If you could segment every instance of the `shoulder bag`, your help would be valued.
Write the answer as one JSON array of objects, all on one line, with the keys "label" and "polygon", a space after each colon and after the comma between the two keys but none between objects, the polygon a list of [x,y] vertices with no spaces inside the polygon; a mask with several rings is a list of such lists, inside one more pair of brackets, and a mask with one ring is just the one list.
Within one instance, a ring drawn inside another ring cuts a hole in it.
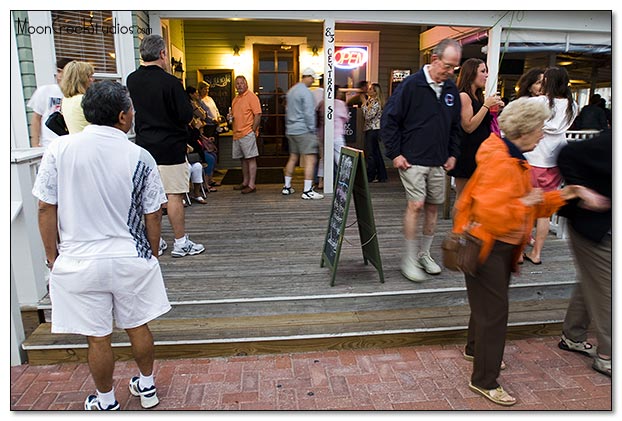
[{"label": "shoulder bag", "polygon": [[441,244],[443,259],[443,265],[448,269],[454,271],[460,271],[471,276],[475,276],[478,266],[478,261],[479,255],[482,245],[482,241],[467,231],[461,233],[457,233],[449,232]]},{"label": "shoulder bag", "polygon": [[46,126],[52,131],[59,136],[67,135],[69,132],[62,114],[60,111],[55,111],[49,116],[45,123]]}]

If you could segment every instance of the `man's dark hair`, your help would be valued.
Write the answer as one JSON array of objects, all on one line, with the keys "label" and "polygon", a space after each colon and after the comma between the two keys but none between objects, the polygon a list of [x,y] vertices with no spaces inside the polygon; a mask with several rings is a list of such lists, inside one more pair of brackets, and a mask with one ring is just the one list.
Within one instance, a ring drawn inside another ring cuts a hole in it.
[{"label": "man's dark hair", "polygon": [[58,69],[62,70],[68,63],[74,60],[75,59],[70,58],[62,57],[57,59],[56,64],[57,69]]},{"label": "man's dark hair", "polygon": [[189,95],[191,95],[197,92],[197,89],[194,87],[189,85],[189,86],[186,87],[186,93]]},{"label": "man's dark hair", "polygon": [[601,100],[601,96],[598,94],[594,94],[590,97],[589,104],[590,105],[600,105]]},{"label": "man's dark hair", "polygon": [[128,89],[124,86],[117,82],[108,80],[94,83],[90,86],[84,95],[81,103],[86,120],[92,124],[114,127],[119,121],[119,114],[122,112],[128,112],[132,106]]}]

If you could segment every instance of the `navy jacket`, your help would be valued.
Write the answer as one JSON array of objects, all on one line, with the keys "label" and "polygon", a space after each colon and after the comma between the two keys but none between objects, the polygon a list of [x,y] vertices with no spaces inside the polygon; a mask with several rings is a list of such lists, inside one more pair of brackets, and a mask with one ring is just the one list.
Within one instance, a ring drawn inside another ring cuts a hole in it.
[{"label": "navy jacket", "polygon": [[429,86],[422,68],[417,72],[404,80],[389,99],[384,108],[381,120],[381,138],[386,148],[386,156],[392,160],[402,154],[410,164],[424,166],[442,166],[450,156],[459,157],[459,150],[460,120],[461,104],[457,87],[453,81],[447,80],[443,85],[441,96],[437,99],[435,91]]}]

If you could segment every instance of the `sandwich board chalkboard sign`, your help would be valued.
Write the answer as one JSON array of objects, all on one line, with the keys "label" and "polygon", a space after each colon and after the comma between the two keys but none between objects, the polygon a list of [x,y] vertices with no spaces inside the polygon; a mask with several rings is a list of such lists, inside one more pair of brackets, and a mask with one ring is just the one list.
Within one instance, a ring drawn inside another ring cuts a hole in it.
[{"label": "sandwich board chalkboard sign", "polygon": [[344,238],[349,207],[351,199],[354,198],[357,221],[363,254],[364,264],[371,262],[379,272],[380,282],[384,283],[384,279],[377,236],[367,178],[364,153],[360,150],[348,147],[342,147],[340,159],[335,184],[335,188],[327,232],[322,251],[321,267],[327,266],[332,269],[331,286],[334,286],[337,267],[342,243]]}]

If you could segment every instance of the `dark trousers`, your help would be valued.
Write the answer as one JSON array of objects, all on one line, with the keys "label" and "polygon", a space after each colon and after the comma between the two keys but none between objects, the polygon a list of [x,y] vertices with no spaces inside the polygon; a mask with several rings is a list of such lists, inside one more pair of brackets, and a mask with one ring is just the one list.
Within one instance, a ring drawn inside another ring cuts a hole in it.
[{"label": "dark trousers", "polygon": [[367,177],[370,182],[376,178],[380,181],[386,181],[388,178],[387,171],[382,156],[379,143],[380,141],[380,130],[367,130],[365,133],[365,149],[367,169]]},{"label": "dark trousers", "polygon": [[475,277],[465,275],[468,299],[471,311],[467,338],[466,353],[474,356],[473,371],[471,378],[471,383],[476,386],[487,389],[493,389],[499,386],[497,381],[500,371],[500,365],[503,358],[507,327],[509,305],[508,292],[511,270],[511,263],[514,250],[518,246],[496,241],[490,254],[485,262],[478,270]]}]

